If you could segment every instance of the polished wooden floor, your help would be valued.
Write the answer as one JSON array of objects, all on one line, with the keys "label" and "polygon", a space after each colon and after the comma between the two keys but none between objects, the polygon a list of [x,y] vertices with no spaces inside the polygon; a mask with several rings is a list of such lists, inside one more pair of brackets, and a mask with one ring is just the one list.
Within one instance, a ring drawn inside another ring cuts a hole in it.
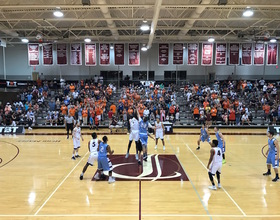
[{"label": "polished wooden floor", "polygon": [[[78,180],[82,169],[88,158],[87,143],[90,139],[90,135],[84,135],[85,140],[80,151],[81,158],[75,161],[70,159],[72,150],[72,139],[67,140],[65,135],[56,135],[64,130],[40,130],[26,131],[30,135],[13,136],[0,136],[0,156],[3,160],[0,164],[0,219],[112,219],[147,220],[196,219],[280,219],[280,183],[273,183],[271,180],[274,174],[270,177],[265,177],[261,174],[266,171],[265,159],[261,152],[262,147],[267,143],[266,129],[255,130],[245,129],[245,133],[251,132],[256,135],[244,135],[235,133],[243,130],[220,129],[225,133],[227,162],[222,169],[222,189],[213,192],[208,189],[209,183],[206,167],[209,157],[209,147],[208,143],[201,143],[201,151],[196,151],[198,135],[185,135],[181,133],[193,132],[199,133],[198,129],[181,129],[175,130],[178,135],[166,135],[166,149],[164,153],[160,142],[158,150],[154,150],[154,142],[149,140],[149,153],[170,154],[176,154],[190,181],[141,181],[141,190],[139,194],[139,181],[117,181],[113,184],[91,181],[92,177],[96,170],[96,165],[89,168],[82,181]],[[117,154],[125,154],[129,135],[108,135],[110,144]],[[101,129],[100,133],[109,131]],[[89,130],[82,131],[89,134]]]}]

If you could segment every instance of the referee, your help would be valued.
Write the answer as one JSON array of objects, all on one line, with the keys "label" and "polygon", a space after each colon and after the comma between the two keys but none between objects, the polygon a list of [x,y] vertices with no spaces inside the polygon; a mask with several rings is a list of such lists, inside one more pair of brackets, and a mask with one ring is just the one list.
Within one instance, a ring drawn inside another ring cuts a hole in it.
[{"label": "referee", "polygon": [[71,136],[72,134],[72,133],[74,125],[74,120],[73,115],[72,117],[69,113],[66,117],[65,115],[65,119],[64,123],[66,127],[67,133],[67,139],[69,139],[69,130],[71,130]]}]

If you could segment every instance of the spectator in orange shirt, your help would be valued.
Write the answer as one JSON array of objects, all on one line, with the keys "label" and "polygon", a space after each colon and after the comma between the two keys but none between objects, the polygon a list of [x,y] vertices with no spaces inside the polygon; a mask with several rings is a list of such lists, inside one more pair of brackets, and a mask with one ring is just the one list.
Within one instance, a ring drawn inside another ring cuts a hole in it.
[{"label": "spectator in orange shirt", "polygon": [[110,110],[114,113],[112,114],[116,114],[116,105],[114,103],[110,106]]},{"label": "spectator in orange shirt", "polygon": [[67,114],[67,110],[68,110],[67,106],[63,103],[63,106],[62,104],[60,111],[61,109],[62,115],[66,116]]},{"label": "spectator in orange shirt", "polygon": [[267,102],[263,107],[264,112],[265,116],[265,121],[268,122],[269,120],[270,111],[270,107]]},{"label": "spectator in orange shirt", "polygon": [[200,116],[199,111],[199,109],[197,105],[196,105],[193,110],[193,116],[195,121],[198,121]]},{"label": "spectator in orange shirt", "polygon": [[71,93],[73,93],[75,90],[75,86],[73,84],[72,82],[69,88]]},{"label": "spectator in orange shirt", "polygon": [[87,111],[86,105],[82,111],[83,125],[87,125],[88,113],[88,109]]},{"label": "spectator in orange shirt", "polygon": [[211,115],[213,124],[215,125],[217,120],[217,110],[215,106],[211,109],[210,114],[211,112]]},{"label": "spectator in orange shirt", "polygon": [[231,108],[229,111],[229,125],[234,125],[235,123],[236,117],[234,108]]},{"label": "spectator in orange shirt", "polygon": [[223,109],[226,110],[229,108],[229,100],[227,98],[223,101],[222,106],[223,104]]},{"label": "spectator in orange shirt", "polygon": [[74,106],[73,104],[69,110],[69,112],[70,116],[74,117],[75,115],[75,111],[76,113]]}]

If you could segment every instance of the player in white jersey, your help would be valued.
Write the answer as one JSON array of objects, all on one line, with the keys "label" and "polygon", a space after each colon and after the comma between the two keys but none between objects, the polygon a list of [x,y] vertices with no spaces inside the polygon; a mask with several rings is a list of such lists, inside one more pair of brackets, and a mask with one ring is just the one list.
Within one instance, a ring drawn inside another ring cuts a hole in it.
[{"label": "player in white jersey", "polygon": [[73,152],[72,157],[71,159],[75,160],[77,158],[81,156],[78,155],[78,151],[80,147],[80,139],[84,140],[82,136],[80,125],[81,124],[77,123],[76,126],[73,131],[73,142],[74,148]]},{"label": "player in white jersey", "polygon": [[138,157],[138,152],[141,147],[141,144],[139,138],[139,121],[138,116],[136,111],[134,111],[134,113],[133,118],[129,120],[130,127],[129,142],[126,156],[124,157],[127,158],[129,157],[129,151],[133,140],[135,141],[136,147],[136,156],[135,154],[136,160],[140,159]]},{"label": "player in white jersey", "polygon": [[97,139],[97,135],[94,131],[91,136],[92,136],[92,138],[88,143],[88,147],[90,154],[87,162],[84,167],[80,176],[80,180],[84,179],[83,178],[83,176],[86,171],[88,167],[89,166],[93,166],[94,162],[97,161],[98,157],[98,150],[97,150],[99,145],[101,141]]},{"label": "player in white jersey", "polygon": [[164,140],[165,130],[163,123],[161,122],[159,117],[157,116],[155,124],[155,134],[156,142],[155,149],[157,149],[158,139],[160,138],[162,141],[163,147],[164,152],[165,150],[165,144]]},{"label": "player in white jersey", "polygon": [[215,185],[214,181],[213,176],[217,175],[218,184],[218,188],[221,188],[220,180],[220,176],[221,172],[223,158],[222,157],[222,149],[218,147],[218,142],[217,140],[213,140],[212,143],[212,147],[210,151],[210,156],[209,161],[207,166],[209,178],[212,184],[213,185],[209,186],[209,189],[213,190],[217,190],[217,188]]}]

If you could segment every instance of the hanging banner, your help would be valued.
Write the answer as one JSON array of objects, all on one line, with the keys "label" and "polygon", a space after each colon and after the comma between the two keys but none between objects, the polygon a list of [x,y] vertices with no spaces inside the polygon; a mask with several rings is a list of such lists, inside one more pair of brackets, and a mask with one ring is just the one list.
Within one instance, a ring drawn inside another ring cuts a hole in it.
[{"label": "hanging banner", "polygon": [[239,43],[230,43],[229,46],[229,64],[231,65],[235,65],[239,64]]},{"label": "hanging banner", "polygon": [[189,43],[188,46],[188,65],[198,65],[198,56],[199,44],[197,43]]},{"label": "hanging banner", "polygon": [[43,65],[53,65],[53,44],[45,44],[47,45],[43,45]]},{"label": "hanging banner", "polygon": [[213,44],[211,43],[202,43],[202,56],[201,65],[206,66],[211,66],[213,63]]},{"label": "hanging banner", "polygon": [[81,44],[79,43],[74,43],[72,44],[71,45],[71,65],[82,65],[82,53]]},{"label": "hanging banner", "polygon": [[39,44],[28,44],[28,61],[30,66],[34,66],[39,65]]},{"label": "hanging banner", "polygon": [[169,44],[159,44],[158,59],[158,65],[168,65],[169,63]]},{"label": "hanging banner", "polygon": [[264,43],[256,43],[254,47],[254,65],[264,65],[264,64],[265,48]]},{"label": "hanging banner", "polygon": [[124,65],[124,44],[114,44],[114,64],[117,65]]},{"label": "hanging banner", "polygon": [[218,65],[226,65],[227,59],[227,44],[225,43],[216,43],[216,51],[215,64]]},{"label": "hanging banner", "polygon": [[88,66],[96,66],[96,44],[92,43],[88,44],[85,44],[85,65]]},{"label": "hanging banner", "polygon": [[173,65],[183,65],[183,43],[174,43],[173,46]]},{"label": "hanging banner", "polygon": [[266,64],[269,65],[277,65],[278,57],[278,45],[275,43],[268,43],[267,48],[267,59]]},{"label": "hanging banner", "polygon": [[101,43],[100,45],[99,43],[99,51],[100,61],[100,65],[110,65],[110,44]]},{"label": "hanging banner", "polygon": [[129,65],[132,66],[139,66],[140,64],[140,45],[138,44],[128,44],[129,56],[128,55],[129,59]]},{"label": "hanging banner", "polygon": [[66,65],[68,64],[67,59],[67,44],[57,44],[57,65]]},{"label": "hanging banner", "polygon": [[242,65],[252,65],[252,43],[243,43],[242,46]]}]

